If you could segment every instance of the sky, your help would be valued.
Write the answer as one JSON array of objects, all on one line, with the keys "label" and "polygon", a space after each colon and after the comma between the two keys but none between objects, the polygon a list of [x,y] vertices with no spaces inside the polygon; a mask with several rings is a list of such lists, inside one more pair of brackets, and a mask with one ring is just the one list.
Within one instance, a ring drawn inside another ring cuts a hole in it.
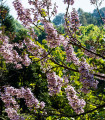
[{"label": "sky", "polygon": [[[91,5],[90,0],[75,0],[75,4],[72,6],[70,7],[72,8],[76,8],[77,11],[79,9],[77,8],[81,8],[86,12],[91,12],[91,14],[96,7],[93,5]],[[53,4],[55,1],[58,7],[58,13],[65,13],[65,8],[66,10],[67,5],[63,3],[63,0],[52,0]],[[16,12],[12,4],[12,2],[15,0],[4,0],[6,5],[8,5],[10,8],[10,14],[15,18],[17,18]],[[27,2],[29,0],[20,0],[23,4],[23,5],[26,9],[28,7],[29,9],[29,6]],[[105,0],[104,0],[100,8],[103,7],[105,7]]]}]

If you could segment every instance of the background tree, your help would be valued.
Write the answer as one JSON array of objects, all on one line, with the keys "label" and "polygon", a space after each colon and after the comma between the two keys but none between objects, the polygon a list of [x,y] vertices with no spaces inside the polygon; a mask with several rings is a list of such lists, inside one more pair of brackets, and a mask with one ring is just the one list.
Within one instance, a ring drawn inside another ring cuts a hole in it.
[{"label": "background tree", "polygon": [[3,4],[1,4],[0,7],[0,22],[1,26],[5,26],[5,31],[7,31],[14,32],[15,30],[14,18],[9,14],[9,8]]},{"label": "background tree", "polygon": [[60,13],[56,16],[55,17],[52,22],[56,25],[59,25],[64,24],[64,14],[62,13]]},{"label": "background tree", "polygon": [[[98,9],[94,9],[92,13],[90,13],[83,11],[80,7],[78,10],[79,17],[80,19],[80,23],[84,26],[91,24],[97,25],[98,26],[102,26],[103,25],[103,21],[101,20],[100,15],[104,18],[105,14],[104,13],[105,9],[104,11],[105,8],[104,7],[99,10],[100,14],[99,16],[99,14],[97,10]],[[56,25],[60,25],[64,24],[64,14],[61,13],[56,16],[55,17],[52,22]]]}]

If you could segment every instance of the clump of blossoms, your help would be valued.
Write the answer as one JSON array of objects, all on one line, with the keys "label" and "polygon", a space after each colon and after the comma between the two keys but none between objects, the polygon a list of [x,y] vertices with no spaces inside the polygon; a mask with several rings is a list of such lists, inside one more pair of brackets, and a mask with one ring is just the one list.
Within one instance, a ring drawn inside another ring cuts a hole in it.
[{"label": "clump of blossoms", "polygon": [[5,59],[6,63],[13,63],[14,64],[16,69],[22,69],[22,64],[26,66],[29,66],[31,64],[31,60],[28,56],[28,54],[24,53],[22,54],[24,55],[19,55],[18,53],[14,48],[14,47],[18,47],[20,49],[24,47],[22,42],[21,41],[18,45],[18,43],[12,44],[9,43],[9,38],[8,37],[1,34],[0,37],[1,42],[2,42],[0,46],[0,53],[3,57]]},{"label": "clump of blossoms", "polygon": [[12,107],[17,110],[19,107],[16,102],[16,101],[9,93],[5,92],[6,93],[1,93],[1,98],[4,103],[5,103],[5,107],[8,108],[12,108]]},{"label": "clump of blossoms", "polygon": [[69,104],[74,110],[77,114],[83,113],[84,111],[83,107],[87,104],[86,103],[83,99],[79,99],[77,95],[76,96],[76,91],[74,89],[71,85],[68,85],[67,88],[65,88],[66,95],[69,102]]},{"label": "clump of blossoms", "polygon": [[66,58],[67,63],[68,62],[72,62],[76,65],[80,65],[78,64],[80,63],[78,57],[77,59],[75,52],[74,54],[74,49],[71,44],[68,44],[65,48],[67,60]]},{"label": "clump of blossoms", "polygon": [[61,45],[62,41],[64,41],[64,37],[63,36],[58,34],[56,30],[53,26],[53,24],[48,22],[49,21],[42,21],[42,22],[44,25],[45,30],[47,34],[47,38],[46,39],[48,42],[49,47],[54,48]]},{"label": "clump of blossoms", "polygon": [[2,93],[1,91],[1,99],[4,103],[6,108],[5,110],[8,115],[8,116],[10,119],[11,120],[26,120],[24,118],[18,115],[17,111],[19,107],[16,101],[9,93],[5,87],[5,93]]},{"label": "clump of blossoms", "polygon": [[0,41],[2,42],[0,46],[0,53],[3,57],[5,59],[6,63],[13,63],[18,70],[18,68],[21,69],[22,67],[23,66],[19,63],[22,62],[22,57],[18,54],[16,50],[14,50],[14,46],[16,46],[14,44],[10,44],[9,42],[9,38],[7,36],[0,34]]},{"label": "clump of blossoms", "polygon": [[61,45],[66,46],[67,46],[69,39],[64,37],[63,35],[58,34],[57,30],[54,28],[53,24],[47,21],[45,21],[43,20],[42,22],[44,25],[45,32],[47,33],[47,38],[46,39],[48,42],[48,46],[52,48],[54,48]]},{"label": "clump of blossoms", "polygon": [[79,66],[78,70],[79,68],[80,78],[81,83],[82,81],[83,87],[81,90],[82,92],[87,93],[89,92],[89,88],[93,87],[94,88],[96,89],[98,84],[98,81],[96,80],[94,80],[94,76],[92,72],[90,72],[91,69],[89,65],[83,57],[80,63],[79,59],[76,57],[76,56],[74,52],[74,50],[72,46],[73,45],[67,45],[69,46],[65,47],[67,59],[65,60],[68,62],[72,62],[77,66]]},{"label": "clump of blossoms", "polygon": [[14,7],[17,12],[18,16],[18,19],[22,22],[24,26],[28,26],[31,22],[32,24],[32,21],[30,11],[29,9],[24,9],[20,1],[21,0],[15,0],[13,3]]},{"label": "clump of blossoms", "polygon": [[22,63],[23,65],[28,66],[31,64],[31,59],[27,56],[29,55],[24,53]]},{"label": "clump of blossoms", "polygon": [[6,36],[0,35],[0,41],[2,42],[0,46],[0,55],[1,53],[3,57],[6,61],[6,63],[12,63],[13,61],[13,54],[11,52],[13,49],[13,47],[10,43],[9,45],[8,39],[10,39]]},{"label": "clump of blossoms", "polygon": [[[22,87],[21,89],[17,89],[13,87],[6,87],[6,92],[12,96],[16,96],[18,98],[24,98],[27,106],[30,108],[36,107],[34,108],[40,108],[40,103],[39,102],[34,96],[33,93],[32,93],[30,88],[23,89],[25,88]],[[43,105],[43,107],[41,107],[42,110],[44,108],[45,104],[44,102],[43,102],[42,102],[41,102],[41,106],[42,106],[42,104],[43,103]]]},{"label": "clump of blossoms", "polygon": [[28,38],[24,40],[24,44],[26,45],[27,49],[28,52],[37,57],[39,57],[39,52],[41,48],[37,45],[31,40]]},{"label": "clump of blossoms", "polygon": [[[71,12],[72,13],[69,13],[67,12],[64,17],[65,19],[64,28],[65,26],[65,31],[72,39],[71,35],[72,37],[72,33],[73,34],[78,30],[79,30],[80,25],[81,26],[78,14],[76,10],[75,9],[74,7]],[[74,41],[74,38],[73,39]]]},{"label": "clump of blossoms", "polygon": [[[41,1],[37,0],[33,1],[34,0],[28,0],[29,5],[33,5],[35,7],[31,8],[31,9],[33,13],[34,17],[34,19],[38,20],[38,17],[41,17],[41,13],[42,7],[44,10],[46,6],[48,6],[46,5],[51,6],[51,1],[49,0],[45,0]],[[35,16],[36,14],[37,18]]]},{"label": "clump of blossoms", "polygon": [[76,32],[81,25],[80,22],[78,14],[76,10],[74,9],[76,8],[73,8],[71,13],[70,20],[70,27],[73,32]]},{"label": "clump of blossoms", "polygon": [[12,108],[8,108],[4,110],[7,112],[5,113],[7,113],[9,118],[11,119],[9,120],[25,120],[25,118],[23,118],[23,117],[18,115],[16,110],[15,110]]},{"label": "clump of blossoms", "polygon": [[8,112],[8,116],[11,120],[15,120],[12,118],[16,117],[16,120],[24,120],[22,119],[24,118],[20,119],[20,117],[17,113],[17,110],[19,107],[16,102],[14,98],[12,97],[15,96],[18,98],[24,98],[25,100],[25,104],[26,102],[27,108],[28,106],[30,110],[35,109],[35,110],[39,109],[43,109],[45,107],[45,103],[43,102],[44,101],[40,102],[35,98],[33,94],[29,88],[23,89],[25,88],[17,89],[13,87],[5,87],[5,92],[3,93],[1,93],[1,98],[4,103],[5,103],[6,109],[7,114]]},{"label": "clump of blossoms", "polygon": [[90,0],[90,3],[95,4],[96,4],[97,0]]},{"label": "clump of blossoms", "polygon": [[[42,49],[41,47],[35,44],[34,42],[28,38],[24,40],[24,43],[26,47],[28,52],[31,53],[34,56],[43,60],[41,60],[41,64],[43,66],[44,63],[46,63],[48,57],[47,57],[47,53],[46,50]],[[31,63],[31,60],[30,63]],[[45,56],[46,56],[46,57]],[[45,58],[44,57],[45,57]]]},{"label": "clump of blossoms", "polygon": [[57,76],[55,72],[49,72],[45,75],[47,76],[48,85],[49,93],[51,96],[60,92],[62,85],[63,81],[62,77],[61,79],[58,75]]},{"label": "clump of blossoms", "polygon": [[20,48],[18,49],[23,49],[24,47],[23,42],[19,41],[19,43],[14,43],[14,46]]},{"label": "clump of blossoms", "polygon": [[79,71],[81,75],[80,76],[80,80],[83,84],[83,88],[82,89],[81,88],[82,92],[87,93],[89,92],[89,88],[92,87],[96,89],[98,84],[98,81],[96,80],[94,80],[93,72],[92,74],[90,70],[89,72],[90,67],[89,64],[88,65],[86,61],[83,57],[82,60],[80,63]]},{"label": "clump of blossoms", "polygon": [[74,4],[74,0],[64,0],[65,5],[66,3],[72,5]]},{"label": "clump of blossoms", "polygon": [[28,87],[25,91],[24,97],[27,107],[31,108],[31,109],[35,107],[35,109],[39,109],[37,108],[43,109],[45,107],[45,103],[43,102],[39,103],[39,101],[35,98],[33,94],[29,88]]},{"label": "clump of blossoms", "polygon": [[[57,7],[55,2],[53,9],[52,6],[51,0],[44,0],[40,1],[38,0],[32,1],[34,0],[28,0],[28,2],[29,4],[34,6],[35,7],[31,8],[31,11],[33,15],[33,22],[34,22],[38,21],[41,17],[44,18],[47,16],[48,16],[49,20],[52,15],[55,16],[57,13]],[[43,14],[44,11],[45,14]]]}]

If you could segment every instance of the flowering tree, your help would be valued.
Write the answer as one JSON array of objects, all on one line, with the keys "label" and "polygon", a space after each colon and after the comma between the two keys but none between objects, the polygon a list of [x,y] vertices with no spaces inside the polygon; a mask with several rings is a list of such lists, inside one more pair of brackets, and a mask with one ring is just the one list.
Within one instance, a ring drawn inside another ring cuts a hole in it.
[{"label": "flowering tree", "polygon": [[[98,90],[98,85],[101,80],[105,81],[104,69],[100,64],[105,64],[104,61],[105,58],[104,49],[101,51],[104,51],[100,53],[99,49],[105,46],[97,39],[99,43],[97,46],[95,43],[88,48],[83,44],[81,42],[78,38],[77,34],[81,25],[79,19],[78,14],[74,7],[70,13],[69,8],[74,4],[75,0],[64,0],[63,2],[68,5],[66,10],[64,27],[65,29],[65,34],[61,34],[54,26],[51,22],[51,16],[55,16],[57,13],[57,7],[55,3],[53,6],[50,0],[41,0],[43,1],[35,0],[28,0],[28,3],[33,7],[29,9],[25,9],[19,0],[14,0],[13,5],[17,11],[18,17],[24,27],[28,30],[27,34],[31,37],[26,36],[23,41],[14,42],[15,36],[13,34],[12,38],[5,35],[3,29],[0,34],[0,55],[4,58],[6,65],[11,64],[14,69],[18,70],[22,70],[25,66],[27,70],[33,62],[39,63],[41,71],[46,75],[47,81],[47,86],[49,95],[54,98],[54,97],[59,96],[59,101],[62,97],[62,101],[69,106],[71,110],[69,114],[61,111],[63,109],[56,109],[48,108],[46,103],[44,101],[39,101],[34,95],[31,91],[31,89],[26,86],[21,86],[21,88],[15,88],[15,86],[11,86],[11,84],[5,84],[4,82],[0,89],[1,100],[2,100],[5,107],[5,111],[10,119],[11,120],[23,120],[28,119],[23,116],[21,116],[21,112],[19,112],[19,107],[18,103],[19,99],[24,99],[26,105],[29,109],[31,115],[40,115],[43,119],[47,118],[48,120],[50,116],[55,116],[59,118],[66,119],[62,117],[67,117],[71,119],[71,117],[77,117],[81,116],[86,115],[95,111],[98,115],[99,110],[105,108],[105,95],[102,93],[101,98]],[[39,29],[43,32],[46,32],[46,41],[44,45],[39,44],[36,40],[37,40],[37,36],[33,29],[33,25]],[[98,7],[98,3],[102,2],[101,0],[95,1],[97,0],[91,0],[90,2]],[[93,62],[94,58],[97,61]],[[39,26],[41,22],[42,26]],[[101,19],[104,20],[100,15]]]}]

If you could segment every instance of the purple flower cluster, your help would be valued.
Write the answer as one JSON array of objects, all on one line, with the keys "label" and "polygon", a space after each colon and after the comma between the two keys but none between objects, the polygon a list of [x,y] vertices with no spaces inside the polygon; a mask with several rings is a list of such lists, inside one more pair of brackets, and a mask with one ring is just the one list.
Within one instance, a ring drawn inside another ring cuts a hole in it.
[{"label": "purple flower cluster", "polygon": [[18,69],[21,69],[22,67],[23,66],[19,63],[22,62],[22,58],[21,57],[17,52],[17,51],[13,49],[14,45],[9,43],[9,38],[8,37],[1,34],[0,37],[0,41],[2,42],[0,46],[0,53],[3,57],[5,59],[6,63],[12,63],[16,65],[14,66]]},{"label": "purple flower cluster", "polygon": [[41,108],[42,110],[45,106],[45,103],[43,102],[39,103],[39,101],[35,98],[33,94],[29,88],[28,87],[25,91],[24,96],[23,94],[27,107],[31,108],[31,109],[35,107],[35,109]]},{"label": "purple flower cluster", "polygon": [[42,21],[42,22],[44,25],[45,30],[47,34],[47,39],[49,47],[54,48],[61,45],[62,43],[65,44],[68,42],[65,42],[65,40],[64,36],[58,34],[56,30],[53,26],[53,24],[46,21]]},{"label": "purple flower cluster", "polygon": [[[47,51],[41,48],[41,47],[35,44],[33,41],[27,38],[27,39],[24,40],[24,43],[26,46],[28,52],[31,53],[33,56],[37,57],[37,58],[44,59],[41,61],[41,64],[43,66],[43,64],[45,64],[47,60],[47,57],[45,57],[47,55],[47,52],[46,52]],[[31,60],[30,60],[30,63],[31,63]],[[45,57],[45,58],[44,57]],[[26,66],[26,65],[25,66]]]},{"label": "purple flower cluster", "polygon": [[74,4],[74,0],[64,0],[65,5],[66,3],[72,5]]},{"label": "purple flower cluster", "polygon": [[23,59],[22,64],[26,66],[29,66],[31,64],[31,60],[28,56],[28,54],[24,54],[23,57]]},{"label": "purple flower cluster", "polygon": [[1,98],[2,100],[5,104],[6,109],[4,110],[7,112],[8,116],[10,119],[11,120],[26,120],[24,118],[19,116],[17,112],[17,111],[19,107],[16,102],[15,100],[10,94],[7,89],[9,88],[6,89],[5,87],[5,93],[1,93]]},{"label": "purple flower cluster", "polygon": [[80,81],[83,83],[83,87],[82,90],[81,88],[82,92],[87,93],[89,92],[89,88],[92,87],[96,89],[98,84],[98,81],[96,80],[94,80],[94,78],[93,74],[89,71],[90,68],[89,63],[88,65],[86,61],[83,57],[82,60],[80,63],[79,71],[81,75],[80,77]]},{"label": "purple flower cluster", "polygon": [[24,43],[19,41],[19,43],[14,43],[14,46],[20,48],[18,49],[23,49],[24,45],[22,44]]},{"label": "purple flower cluster", "polygon": [[90,3],[95,4],[96,4],[97,0],[90,0]]},{"label": "purple flower cluster", "polygon": [[[57,7],[55,2],[54,6],[52,5],[51,0],[40,0],[42,1],[38,0],[34,0],[36,1],[30,0],[28,0],[28,2],[29,4],[34,6],[35,7],[31,8],[31,12],[33,13],[33,19],[34,17],[33,22],[38,21],[41,17],[44,18],[46,17],[45,16],[52,17],[51,16],[53,15],[54,17],[57,13],[57,9],[58,5]],[[46,15],[44,16],[43,14],[43,9]],[[46,11],[47,10],[49,11]]]},{"label": "purple flower cluster", "polygon": [[62,77],[61,79],[58,75],[57,76],[55,72],[49,72],[45,75],[47,76],[48,85],[49,93],[51,96],[60,92],[62,85],[63,81]]},{"label": "purple flower cluster", "polygon": [[[13,87],[6,87],[6,92],[8,93],[12,96],[16,96],[18,98],[24,98],[27,106],[31,108],[35,107],[36,108],[40,108],[40,104],[38,100],[36,99],[31,91],[31,89],[29,88],[23,89],[25,88],[17,89]],[[41,104],[41,108],[43,109],[45,105],[45,103],[43,102],[42,101]],[[42,103],[43,103],[43,108],[42,106]]]},{"label": "purple flower cluster", "polygon": [[27,38],[27,39],[24,40],[24,44],[26,45],[27,49],[27,51],[36,57],[39,57],[39,52],[41,48],[37,45],[31,40]]},{"label": "purple flower cluster", "polygon": [[9,38],[7,36],[1,35],[0,34],[0,39],[2,42],[0,46],[0,53],[3,57],[5,59],[6,63],[10,63],[14,64],[16,69],[22,69],[22,64],[26,66],[29,66],[31,63],[31,59],[27,56],[29,55],[24,53],[24,55],[19,55],[17,51],[15,49],[14,51],[14,46],[19,48],[23,48],[24,47],[22,42],[21,41],[18,45],[18,43],[12,44],[9,43]]},{"label": "purple flower cluster", "polygon": [[80,22],[78,14],[76,10],[74,9],[76,8],[73,8],[71,13],[70,22],[70,27],[73,32],[76,32],[81,25]]},{"label": "purple flower cluster", "polygon": [[46,2],[41,1],[37,0],[33,1],[34,0],[28,0],[29,5],[33,5],[33,8],[30,9],[33,15],[33,23],[38,21],[39,19],[40,17],[41,19],[41,9],[43,8],[44,9],[46,5]]},{"label": "purple flower cluster", "polygon": [[76,57],[76,56],[74,52],[74,50],[72,46],[73,45],[67,45],[69,46],[65,47],[67,59],[65,60],[68,62],[72,62],[76,65],[79,66],[79,73],[81,74],[80,79],[80,80],[83,84],[83,88],[81,90],[82,92],[87,93],[89,92],[89,88],[92,87],[96,89],[98,84],[98,81],[94,80],[94,78],[93,74],[88,70],[91,69],[89,65],[83,57],[80,63],[79,59]]},{"label": "purple flower cluster", "polygon": [[[8,117],[12,120],[16,120],[14,119],[19,120],[24,120],[22,119],[24,118],[20,119],[20,117],[17,113],[17,110],[19,107],[16,102],[14,98],[12,97],[15,96],[18,98],[24,98],[25,100],[25,102],[28,108],[29,106],[30,110],[35,109],[35,110],[39,109],[43,109],[45,107],[45,103],[42,101],[40,104],[39,102],[34,96],[30,89],[29,88],[23,89],[25,88],[17,89],[13,87],[5,87],[5,93],[1,93],[1,98],[4,103],[5,103],[6,111],[8,113]],[[15,119],[13,118],[16,117]]]},{"label": "purple flower cluster", "polygon": [[89,88],[92,87],[96,89],[98,84],[98,81],[93,79],[95,78],[94,77],[93,74],[88,70],[91,69],[89,65],[84,58],[81,60],[81,63],[79,60],[76,56],[74,52],[74,50],[72,46],[73,45],[67,45],[69,46],[65,47],[67,59],[66,58],[67,62],[72,62],[76,65],[79,66],[79,73],[81,74],[80,79],[80,80],[83,84],[83,88],[81,90],[82,92],[87,93],[89,92]]},{"label": "purple flower cluster", "polygon": [[69,102],[69,105],[74,109],[77,114],[83,113],[84,111],[83,107],[87,104],[86,103],[83,99],[79,99],[77,95],[76,96],[76,92],[72,86],[68,85],[66,89],[65,87],[65,93],[66,91],[67,98]]},{"label": "purple flower cluster", "polygon": [[13,108],[17,110],[19,107],[16,102],[14,98],[7,92],[4,93],[6,94],[2,93],[1,94],[1,98],[4,103],[5,103],[5,107],[8,108]]},{"label": "purple flower cluster", "polygon": [[32,24],[31,14],[30,13],[30,9],[24,9],[20,1],[21,0],[15,0],[13,3],[14,7],[17,12],[19,20],[23,23],[24,26],[28,26],[31,22]]},{"label": "purple flower cluster", "polygon": [[68,62],[72,62],[76,65],[80,65],[78,64],[80,63],[78,57],[77,59],[75,52],[74,54],[74,49],[71,44],[69,44],[65,47],[67,59],[65,60]]},{"label": "purple flower cluster", "polygon": [[24,120],[26,119],[22,117],[17,114],[17,111],[12,108],[7,108],[6,110],[5,108],[6,113],[7,113],[9,118],[11,119],[9,120]]}]

